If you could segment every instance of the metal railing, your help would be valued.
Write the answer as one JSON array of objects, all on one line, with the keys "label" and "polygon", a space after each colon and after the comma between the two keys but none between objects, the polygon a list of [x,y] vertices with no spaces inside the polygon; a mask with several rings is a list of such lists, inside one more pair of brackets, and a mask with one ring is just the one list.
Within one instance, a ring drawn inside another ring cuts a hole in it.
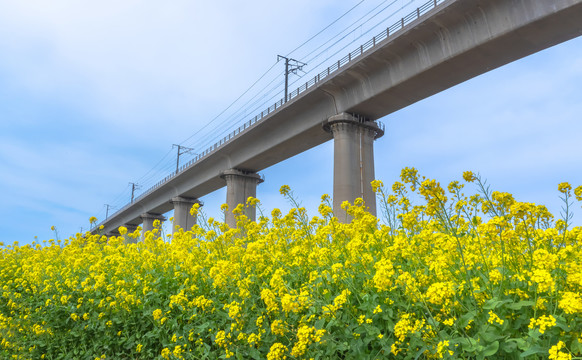
[{"label": "metal railing", "polygon": [[[386,39],[403,29],[408,25],[439,5],[449,0],[430,0],[399,20],[377,35],[340,59],[296,89],[289,93],[289,97],[286,103],[283,98],[247,121],[201,153],[197,154],[194,158],[179,168],[178,172],[174,172],[164,178],[135,198],[133,202],[138,201],[154,191],[187,169],[208,156],[222,146],[228,143],[242,133],[249,129],[284,105],[289,105],[292,99],[296,98],[301,94],[313,87],[321,81],[353,61],[360,58],[365,53],[373,49]],[[110,218],[130,207],[134,203],[129,203],[110,216]],[[103,221],[91,230],[93,231],[106,221]]]}]

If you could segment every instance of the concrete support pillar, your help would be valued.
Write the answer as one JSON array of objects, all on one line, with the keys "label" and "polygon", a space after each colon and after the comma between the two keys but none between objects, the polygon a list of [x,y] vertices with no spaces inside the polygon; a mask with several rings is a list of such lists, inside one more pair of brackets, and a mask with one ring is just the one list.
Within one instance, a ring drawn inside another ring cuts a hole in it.
[{"label": "concrete support pillar", "polygon": [[333,199],[333,210],[336,217],[342,222],[351,220],[340,206],[344,200],[353,203],[356,198],[362,198],[371,213],[376,216],[376,197],[370,183],[375,179],[373,141],[385,133],[375,122],[347,113],[342,113],[329,118],[324,125],[324,129],[332,134],[334,139],[334,176]]},{"label": "concrete support pillar", "polygon": [[136,243],[138,239],[137,238],[129,237],[128,234],[132,233],[137,229],[138,225],[130,224],[126,224],[123,226],[127,228],[127,232],[124,236],[125,241],[124,241],[126,244],[131,243]]},{"label": "concrete support pillar", "polygon": [[191,215],[190,212],[191,209],[194,204],[201,204],[199,200],[195,198],[185,197],[179,196],[171,199],[171,203],[173,204],[174,208],[174,216],[173,228],[172,233],[176,232],[179,227],[185,231],[189,231],[196,224],[197,220],[196,215]]},{"label": "concrete support pillar", "polygon": [[[231,212],[240,204],[245,204],[249,196],[250,197],[256,197],[256,188],[259,183],[263,182],[263,180],[257,173],[232,169],[221,172],[220,176],[226,181],[227,187],[226,203],[230,209],[226,212],[225,221],[232,228],[236,228],[236,221],[233,213]],[[244,214],[252,221],[256,221],[256,211],[255,207],[250,207],[246,209]]]},{"label": "concrete support pillar", "polygon": [[163,215],[159,214],[149,213],[145,213],[140,216],[143,222],[142,227],[142,241],[145,237],[145,233],[154,229],[154,225],[153,224],[155,220],[165,221],[166,219]]}]

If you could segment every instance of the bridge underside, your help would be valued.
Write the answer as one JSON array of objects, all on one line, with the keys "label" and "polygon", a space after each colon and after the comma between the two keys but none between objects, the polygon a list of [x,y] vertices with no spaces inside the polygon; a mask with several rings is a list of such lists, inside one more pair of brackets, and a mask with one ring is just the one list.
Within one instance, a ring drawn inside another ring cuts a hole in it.
[{"label": "bridge underside", "polygon": [[170,200],[175,197],[199,198],[226,185],[225,180],[219,176],[225,170],[236,169],[254,173],[327,141],[333,137],[321,127],[330,117],[343,113],[359,114],[375,120],[495,68],[578,36],[582,34],[582,0],[448,0],[396,33],[377,43],[374,47],[302,93],[260,121],[254,124],[186,169],[181,173],[124,208],[102,223],[105,233],[125,224],[140,224],[140,215],[147,212],[161,214],[174,209]]}]

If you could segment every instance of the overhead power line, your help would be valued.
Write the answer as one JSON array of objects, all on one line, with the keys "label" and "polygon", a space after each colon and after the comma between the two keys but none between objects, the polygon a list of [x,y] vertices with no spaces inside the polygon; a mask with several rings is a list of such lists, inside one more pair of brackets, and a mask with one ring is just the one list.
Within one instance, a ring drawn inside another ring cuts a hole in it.
[{"label": "overhead power line", "polygon": [[137,180],[137,182],[141,182],[144,178],[159,166],[167,157],[172,151],[173,148],[172,148],[149,170]]},{"label": "overhead power line", "polygon": [[335,20],[329,24],[317,33],[304,42],[300,45],[291,51],[285,56],[289,56],[296,51],[301,48],[319,35],[332,26],[356,8],[366,0],[361,0],[360,2],[355,5]]},{"label": "overhead power line", "polygon": [[179,170],[179,162],[180,156],[184,154],[193,152],[194,150],[195,149],[183,146],[177,144],[173,144],[173,148],[176,147],[177,147],[176,166],[175,174],[177,175]]},{"label": "overhead power line", "polygon": [[181,144],[185,143],[187,141],[193,137],[198,134],[209,125],[217,119],[229,109],[239,100],[245,95],[262,79],[278,64],[276,63],[275,63],[258,79],[246,90],[235,100],[221,112],[200,129],[189,137],[180,143]]},{"label": "overhead power line", "polygon": [[[245,118],[263,109],[271,101],[279,95],[284,101],[288,100],[289,87],[293,85],[304,76],[318,70],[320,66],[345,48],[377,27],[381,22],[374,25],[338,50],[335,50],[340,42],[373,19],[398,1],[394,0],[370,17],[372,13],[390,0],[384,0],[339,32],[297,60],[289,57],[322,34],[366,1],[361,0],[333,21],[284,56],[278,55],[277,62],[272,65],[240,95],[224,109],[187,138],[178,144],[173,144],[172,149],[177,146],[176,167],[176,174],[179,169],[180,157],[187,154],[191,154],[195,151],[199,152],[225,134],[230,132],[244,121],[249,120]],[[147,184],[160,173],[166,173],[171,171],[172,166],[169,162],[168,156],[173,150],[169,150],[156,164],[137,181],[141,186],[131,182],[131,202],[134,201],[136,191]],[[283,91],[279,90],[283,81],[277,81],[279,75],[274,77],[265,85],[251,93],[260,82],[267,77],[276,66],[280,59],[285,59],[285,78]],[[310,70],[306,72],[290,83],[288,74],[302,70],[305,65],[317,59],[332,48],[334,53],[315,66],[310,66]],[[224,118],[224,115],[243,99],[249,92],[251,96]],[[390,18],[396,13],[411,4],[414,0],[410,0],[398,10],[382,21]],[[193,142],[186,147],[185,144],[194,137],[198,137]],[[349,29],[360,22],[360,24],[350,31]],[[106,218],[110,208],[106,209]],[[203,132],[208,135],[212,134],[212,136],[204,136]],[[270,87],[276,81],[277,85]],[[347,31],[349,32],[342,36]]]}]

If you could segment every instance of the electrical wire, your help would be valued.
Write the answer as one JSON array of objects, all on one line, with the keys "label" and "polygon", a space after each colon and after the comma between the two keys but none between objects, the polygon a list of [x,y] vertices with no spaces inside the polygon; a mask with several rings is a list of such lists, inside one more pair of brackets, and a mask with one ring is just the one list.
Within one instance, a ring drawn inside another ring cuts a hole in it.
[{"label": "electrical wire", "polygon": [[[210,139],[207,139],[203,144],[199,145],[200,148],[205,150],[206,149],[216,142],[216,138],[221,139],[223,135],[233,131],[235,129],[239,127],[233,126],[223,130],[223,131],[216,136]],[[279,91],[270,96],[271,97],[263,101],[260,105],[256,105],[252,112],[254,113],[260,109],[265,109],[265,104],[269,103],[283,91]],[[276,85],[267,93],[263,97],[267,96],[272,93],[275,88],[281,86],[284,80]],[[243,117],[243,122],[247,120]],[[234,125],[239,125],[240,121],[239,122]]]},{"label": "electrical wire", "polygon": [[[364,2],[366,0],[361,0],[361,1],[345,12],[339,17],[325,27],[317,33],[288,53],[287,56],[293,53],[311,41],[326,30],[343,18]],[[248,89],[224,110],[218,115],[210,121],[210,123],[214,121],[233,105],[241,98],[273,68],[276,64],[276,63]],[[197,132],[181,143],[184,143],[188,140],[194,136],[199,134],[201,130],[207,127],[209,123],[204,126]],[[221,122],[219,126],[226,123],[236,115],[233,115]],[[250,100],[251,102],[254,97],[241,106],[243,107],[247,105]],[[262,90],[255,95],[256,97]],[[242,111],[237,111],[238,114]],[[217,127],[213,128],[216,129]]]},{"label": "electrical wire", "polygon": [[[236,114],[240,114],[240,112],[245,111],[245,115],[248,111],[249,107],[243,109],[235,110],[236,112],[232,115],[227,118],[226,121],[219,123],[212,129],[208,132],[212,132],[214,131],[220,127],[229,120],[233,118],[239,116]],[[247,105],[257,97],[262,94],[262,91],[272,84],[272,83],[278,79],[280,79],[279,77],[275,77],[266,85],[255,95],[251,98],[244,104],[241,106],[245,106]],[[195,148],[197,147],[199,143],[191,143],[188,146]],[[250,107],[254,106],[254,102]],[[241,121],[240,119],[239,122]]]},{"label": "electrical wire", "polygon": [[142,179],[144,178],[160,164],[172,151],[172,149],[170,149],[152,168],[138,179],[135,182],[139,184]]},{"label": "electrical wire", "polygon": [[353,7],[343,14],[338,18],[314,35],[297,47],[289,52],[286,56],[287,57],[288,57],[293,53],[308,43],[316,37],[322,33],[341,19],[365,1],[366,0],[361,0],[360,2],[353,6]]},{"label": "electrical wire", "polygon": [[187,141],[196,135],[210,124],[213,122],[229,109],[241,98],[247,93],[263,78],[277,65],[278,61],[270,67],[267,71],[246,90],[235,100],[222,111],[200,129],[189,137],[180,143],[180,145],[184,144]]},{"label": "electrical wire", "polygon": [[[316,56],[307,60],[305,60],[308,56],[314,53],[320,49],[334,39],[339,36],[345,31],[346,31],[351,27],[358,23],[365,18],[382,5],[390,0],[384,0],[384,1],[371,10],[337,34],[325,43],[321,45],[310,53],[305,55],[300,61],[309,63],[318,57],[323,53],[331,48],[356,31],[361,25],[357,26],[352,30],[346,34],[329,46],[322,51]],[[366,22],[371,20],[389,8],[399,0],[393,0],[392,2],[373,15],[373,16],[366,20]],[[359,35],[354,41],[362,37],[364,35]]]},{"label": "electrical wire", "polygon": [[[217,135],[220,140],[222,135],[236,129],[238,124],[245,121],[249,113],[254,113],[271,101],[283,91],[275,91],[282,84],[283,80],[266,92],[262,92],[276,81],[278,77],[275,77],[232,113],[219,123],[215,122],[248,93],[276,67],[278,60],[239,96],[217,115],[191,135],[179,144],[182,145],[208,128],[212,123],[216,125],[207,133],[214,133],[212,139],[205,137],[200,137],[189,145],[200,152],[209,145],[217,141],[216,129],[229,123],[231,124]],[[367,20],[367,16],[390,0],[386,0],[379,4],[338,33],[302,57],[302,62],[308,57],[328,44],[350,28],[364,19],[368,22],[393,5],[398,0],[394,0]],[[374,29],[382,22],[390,18],[415,0],[411,0],[398,10],[332,54],[292,82],[291,86],[305,76],[316,70],[323,64],[353,43]],[[167,162],[156,171],[154,171],[168,156],[173,150],[169,150],[150,170],[138,179],[146,190],[150,187],[145,187],[156,175],[170,170],[172,166]],[[363,3],[366,0],[362,0],[355,5],[310,38],[289,52],[287,56],[292,54],[320,35]],[[348,36],[356,31],[360,25],[355,28],[305,62],[311,62],[315,60],[338,44]],[[113,200],[115,201],[126,193],[127,189]],[[230,121],[238,118],[239,120],[234,122]]]},{"label": "electrical wire", "polygon": [[[406,4],[402,5],[398,10],[386,18],[377,23],[369,29],[356,38],[349,42],[339,49],[335,51],[332,55],[330,55],[319,63],[311,70],[305,74],[301,76],[301,78],[311,73],[317,69],[339,53],[375,29],[381,24],[414,2],[414,0],[409,0]],[[318,55],[314,57],[309,61],[313,61],[339,42],[339,41],[350,35],[352,33],[348,33],[341,39],[335,42],[334,44],[318,54]],[[378,15],[380,13],[384,11],[387,7],[374,15],[371,19]],[[296,79],[290,84],[293,85],[301,79]],[[393,5],[397,0],[395,0],[387,6]],[[356,30],[354,29],[352,32]]]},{"label": "electrical wire", "polygon": [[[231,119],[239,117],[241,113],[249,113],[248,109],[258,102],[255,101],[250,107],[245,107],[248,103],[258,96],[270,84],[276,80],[276,78],[265,86],[254,96],[250,99],[231,115],[215,126],[212,130],[215,130],[227,123],[229,123]],[[373,8],[341,31],[341,32],[319,46],[314,50],[304,56],[303,59],[318,50],[362,20],[369,16],[373,12],[390,0],[385,0]],[[244,117],[214,136],[213,139],[209,139],[202,143],[201,142],[195,143],[191,146],[198,147],[203,149],[207,146],[213,144],[225,134],[237,128],[238,124],[245,120]],[[300,48],[337,22],[362,3],[364,0],[357,4],[316,34],[290,52],[289,55]],[[348,33],[316,55],[308,60],[308,62],[313,61],[357,30],[358,26]],[[340,51],[365,35],[380,24],[377,24],[369,30],[356,38],[329,57],[324,62],[334,56]],[[377,12],[366,21],[373,19],[393,5],[398,0],[393,0],[392,2]],[[312,72],[312,70],[292,82],[292,86],[304,76]],[[265,93],[262,97],[267,96],[270,92]],[[319,63],[315,68],[319,67],[323,63]],[[266,104],[269,100],[262,103]],[[405,6],[411,3],[409,1]],[[256,111],[256,108],[250,111]],[[273,99],[274,95],[269,98]],[[395,14],[392,14],[389,18]]]}]

